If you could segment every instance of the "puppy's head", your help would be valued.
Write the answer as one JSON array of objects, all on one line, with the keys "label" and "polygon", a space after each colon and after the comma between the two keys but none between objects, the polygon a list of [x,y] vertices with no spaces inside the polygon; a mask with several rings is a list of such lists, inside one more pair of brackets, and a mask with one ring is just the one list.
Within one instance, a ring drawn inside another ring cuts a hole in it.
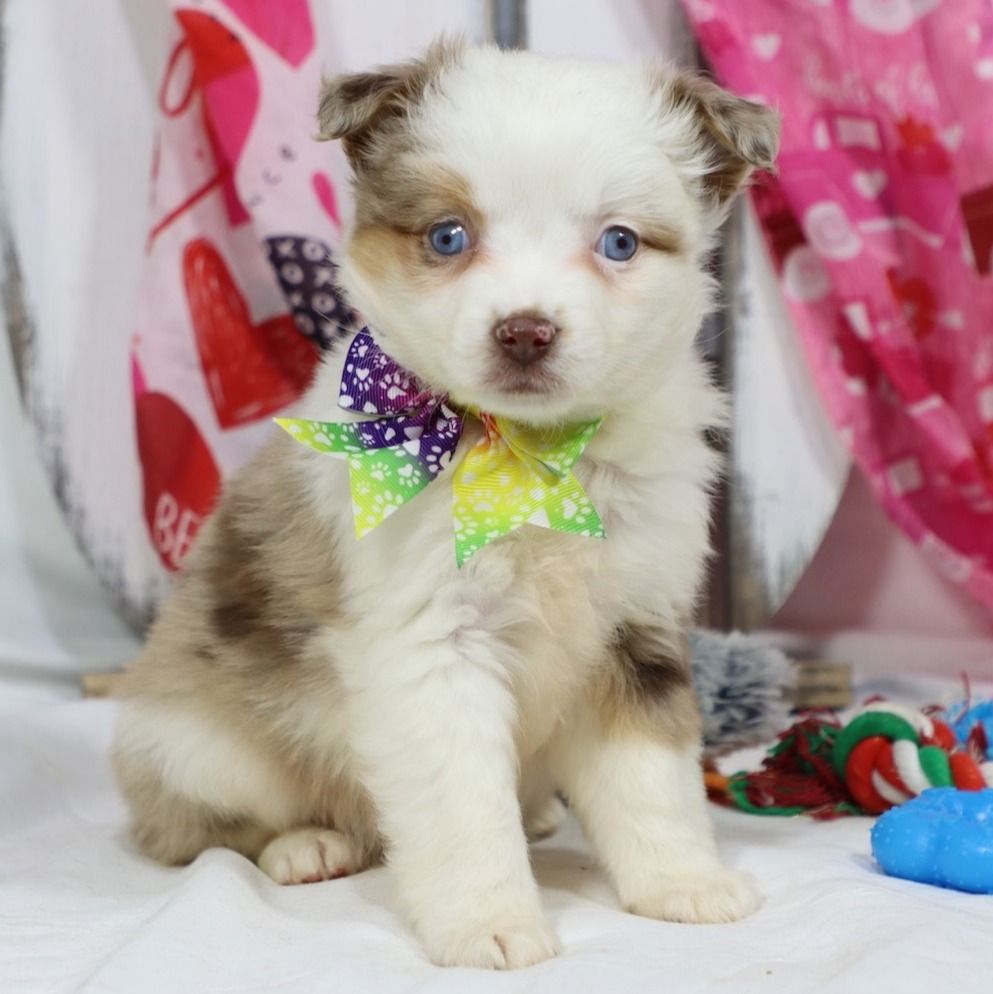
[{"label": "puppy's head", "polygon": [[433,388],[487,411],[537,423],[607,414],[663,380],[666,370],[690,345],[708,305],[710,285],[700,263],[730,200],[754,168],[771,168],[778,143],[774,113],[728,94],[700,77],[667,68],[551,60],[531,54],[439,42],[419,61],[326,82],[319,117],[322,138],[341,138],[355,176],[356,218],[342,261],[342,282],[353,303],[383,338],[384,347]]}]

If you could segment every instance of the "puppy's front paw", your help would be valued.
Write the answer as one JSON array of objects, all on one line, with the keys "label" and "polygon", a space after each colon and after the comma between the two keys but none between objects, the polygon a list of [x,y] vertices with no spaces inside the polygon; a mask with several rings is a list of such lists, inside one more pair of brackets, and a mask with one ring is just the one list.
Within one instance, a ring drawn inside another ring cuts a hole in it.
[{"label": "puppy's front paw", "polygon": [[308,827],[290,831],[276,837],[265,847],[257,861],[260,869],[276,882],[282,884],[293,884],[317,882],[345,876],[360,869],[356,850],[349,838],[338,831],[316,827]]},{"label": "puppy's front paw", "polygon": [[651,890],[626,902],[628,910],[635,914],[650,918],[683,923],[727,923],[742,919],[759,908],[761,900],[753,878],[749,874],[721,869],[706,872],[680,875],[674,874],[653,878]]},{"label": "puppy's front paw", "polygon": [[450,929],[434,929],[423,926],[419,931],[429,958],[438,966],[455,966],[494,969],[517,969],[533,965],[555,956],[560,948],[557,937],[548,922],[542,916],[530,916],[522,918],[507,918],[461,925]]}]

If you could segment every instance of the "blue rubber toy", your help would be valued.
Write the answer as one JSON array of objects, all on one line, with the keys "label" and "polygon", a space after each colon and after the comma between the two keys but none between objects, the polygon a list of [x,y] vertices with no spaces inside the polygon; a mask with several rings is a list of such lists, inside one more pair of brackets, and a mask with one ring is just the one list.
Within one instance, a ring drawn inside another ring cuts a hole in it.
[{"label": "blue rubber toy", "polygon": [[985,700],[969,707],[965,702],[950,707],[945,714],[945,720],[952,728],[957,738],[962,745],[966,745],[977,724],[983,727],[986,736],[987,744],[986,760],[993,760],[993,700]]},{"label": "blue rubber toy", "polygon": [[887,875],[977,894],[993,894],[993,789],[967,791],[954,788],[933,788],[880,816],[872,830],[871,838],[873,855]]}]

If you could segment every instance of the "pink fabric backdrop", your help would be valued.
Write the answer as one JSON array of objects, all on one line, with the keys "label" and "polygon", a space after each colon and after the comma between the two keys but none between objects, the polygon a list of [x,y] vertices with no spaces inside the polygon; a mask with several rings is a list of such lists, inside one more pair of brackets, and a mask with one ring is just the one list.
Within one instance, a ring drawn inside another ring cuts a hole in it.
[{"label": "pink fabric backdrop", "polygon": [[753,195],[782,283],[825,404],[881,504],[938,569],[989,607],[993,607],[993,5],[983,0],[683,0],[700,41],[719,78],[736,92],[781,108],[785,120],[779,178],[759,183]]}]

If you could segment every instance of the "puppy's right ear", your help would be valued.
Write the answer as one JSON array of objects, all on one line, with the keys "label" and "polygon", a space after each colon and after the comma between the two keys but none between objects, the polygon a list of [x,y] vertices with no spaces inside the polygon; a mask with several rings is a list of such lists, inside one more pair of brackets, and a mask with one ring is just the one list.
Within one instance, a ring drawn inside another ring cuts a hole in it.
[{"label": "puppy's right ear", "polygon": [[375,150],[377,136],[400,129],[428,89],[444,70],[458,62],[465,48],[465,41],[440,39],[431,45],[422,58],[405,63],[380,67],[376,71],[344,75],[324,79],[318,113],[319,140],[341,139],[352,168],[360,172]]}]

